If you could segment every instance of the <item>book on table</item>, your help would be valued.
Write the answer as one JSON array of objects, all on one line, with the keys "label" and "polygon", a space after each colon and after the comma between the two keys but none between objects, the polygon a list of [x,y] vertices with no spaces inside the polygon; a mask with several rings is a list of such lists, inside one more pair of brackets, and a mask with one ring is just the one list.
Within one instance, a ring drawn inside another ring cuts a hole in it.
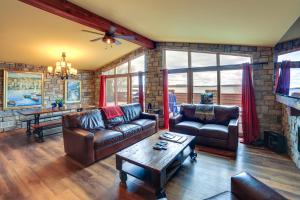
[{"label": "book on table", "polygon": [[184,136],[180,136],[175,134],[171,132],[164,132],[166,133],[162,133],[159,137],[159,139],[168,141],[178,143],[182,143],[188,138]]}]

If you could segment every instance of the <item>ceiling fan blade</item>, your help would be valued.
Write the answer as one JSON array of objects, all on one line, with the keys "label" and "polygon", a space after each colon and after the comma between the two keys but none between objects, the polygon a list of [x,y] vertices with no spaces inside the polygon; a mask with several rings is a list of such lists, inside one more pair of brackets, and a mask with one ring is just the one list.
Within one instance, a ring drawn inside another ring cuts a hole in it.
[{"label": "ceiling fan blade", "polygon": [[115,44],[117,45],[121,45],[122,44],[119,40],[115,40]]},{"label": "ceiling fan blade", "polygon": [[98,38],[90,40],[90,42],[94,42],[102,39],[102,37],[101,37],[99,38]]},{"label": "ceiling fan blade", "polygon": [[127,40],[135,40],[135,36],[121,35],[117,35],[113,37]]},{"label": "ceiling fan blade", "polygon": [[92,31],[86,30],[81,30],[81,31],[95,34],[102,35],[103,36],[105,34],[96,32]]},{"label": "ceiling fan blade", "polygon": [[111,25],[108,31],[109,34],[113,35],[117,29],[116,27],[112,26]]}]

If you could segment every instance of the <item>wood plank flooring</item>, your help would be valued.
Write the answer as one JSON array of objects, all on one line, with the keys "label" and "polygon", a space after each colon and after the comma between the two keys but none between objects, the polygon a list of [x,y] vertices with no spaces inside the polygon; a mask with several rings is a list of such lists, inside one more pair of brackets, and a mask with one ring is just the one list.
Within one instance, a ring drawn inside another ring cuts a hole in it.
[{"label": "wood plank flooring", "polygon": [[[82,168],[65,155],[63,147],[63,141],[61,135],[46,138],[44,143],[37,143],[31,139],[28,139],[23,130],[13,132],[1,133],[0,138],[0,199],[35,199],[39,200],[56,199],[78,200],[85,199],[121,199],[128,200],[155,199],[153,191],[139,180],[129,177],[126,188],[120,185],[118,172],[115,168],[115,157],[114,155],[96,163],[86,168]],[[197,161],[192,164],[188,158],[180,170],[170,181],[166,187],[166,192],[169,200],[185,199],[189,200],[206,198],[226,190],[230,190],[230,177],[242,171],[247,171],[263,182],[275,189],[283,195],[290,199],[300,199],[300,171],[287,156],[280,156],[268,150],[250,147],[240,144],[238,154],[236,160],[199,151]]]}]

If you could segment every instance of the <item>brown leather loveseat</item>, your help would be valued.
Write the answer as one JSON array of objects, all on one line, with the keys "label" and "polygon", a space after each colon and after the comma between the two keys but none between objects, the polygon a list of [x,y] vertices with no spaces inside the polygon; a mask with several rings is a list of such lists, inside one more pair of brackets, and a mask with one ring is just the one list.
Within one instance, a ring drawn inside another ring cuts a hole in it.
[{"label": "brown leather loveseat", "polygon": [[232,177],[231,178],[231,191],[226,191],[224,192],[204,200],[287,200],[287,199],[263,183],[256,179],[252,176],[245,172],[244,172]]},{"label": "brown leather loveseat", "polygon": [[66,154],[83,165],[89,165],[93,163],[97,160],[101,159],[110,155],[145,138],[157,132],[158,130],[158,116],[153,114],[142,113],[140,104],[137,103],[131,104],[120,106],[125,116],[115,118],[108,120],[105,117],[104,113],[97,109],[90,111],[70,114],[63,117],[63,132],[64,146]]},{"label": "brown leather loveseat", "polygon": [[[182,104],[180,110],[180,114],[174,117],[170,118],[169,122],[170,124],[170,131],[172,131],[196,136],[196,143],[202,145],[216,147],[233,151],[237,151],[238,141],[238,127],[239,107],[235,106],[214,105],[194,104]],[[213,107],[213,117],[209,119],[199,118],[196,114],[196,107],[199,106],[203,107],[208,106]]]}]

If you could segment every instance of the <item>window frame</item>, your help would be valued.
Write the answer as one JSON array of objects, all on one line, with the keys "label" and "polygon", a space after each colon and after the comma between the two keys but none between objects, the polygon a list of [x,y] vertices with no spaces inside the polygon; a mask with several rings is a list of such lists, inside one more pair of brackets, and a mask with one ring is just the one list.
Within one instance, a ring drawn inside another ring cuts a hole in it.
[{"label": "window frame", "polygon": [[[140,74],[138,73],[142,73],[143,76],[145,76],[146,62],[146,54],[144,53],[140,54],[139,54],[133,57],[128,58],[128,59],[115,65],[114,66],[101,69],[101,74],[112,69],[114,69],[114,74],[112,75],[106,75],[106,79],[114,79],[115,82],[114,87],[114,105],[118,105],[117,92],[117,78],[126,77],[127,79],[127,103],[132,103],[132,77],[137,76]],[[131,73],[131,61],[143,55],[144,55],[144,61],[145,59],[144,66],[144,71],[142,72],[135,72]],[[116,73],[117,69],[117,67],[124,64],[124,63],[128,63],[128,72],[123,74],[118,74]]]},{"label": "window frame", "polygon": [[[186,103],[193,103],[193,72],[199,72],[216,71],[217,75],[217,104],[220,104],[221,100],[221,71],[230,70],[239,70],[243,68],[240,64],[224,65],[220,65],[220,55],[238,56],[245,57],[249,57],[250,59],[250,63],[253,63],[253,58],[251,54],[228,53],[217,52],[207,51],[199,51],[191,49],[174,49],[164,48],[163,51],[163,68],[167,70],[166,55],[166,51],[183,51],[188,53],[188,68],[168,69],[168,74],[179,73],[187,73],[187,92],[188,97],[187,98],[188,102]],[[192,53],[207,53],[216,54],[216,61],[217,65],[215,66],[201,67],[192,67]]]}]

